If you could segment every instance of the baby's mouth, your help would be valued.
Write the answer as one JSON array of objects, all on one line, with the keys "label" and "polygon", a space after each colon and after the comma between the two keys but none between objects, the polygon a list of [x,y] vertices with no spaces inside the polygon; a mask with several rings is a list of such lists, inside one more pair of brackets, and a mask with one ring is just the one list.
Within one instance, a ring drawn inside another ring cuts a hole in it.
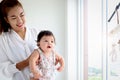
[{"label": "baby's mouth", "polygon": [[46,47],[49,48],[51,48],[51,46]]}]

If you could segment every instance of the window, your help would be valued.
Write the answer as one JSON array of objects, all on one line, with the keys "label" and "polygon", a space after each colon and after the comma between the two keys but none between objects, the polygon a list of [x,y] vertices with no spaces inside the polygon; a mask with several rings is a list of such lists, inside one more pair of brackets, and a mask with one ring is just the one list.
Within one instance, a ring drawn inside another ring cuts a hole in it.
[{"label": "window", "polygon": [[68,79],[66,80],[107,80],[107,64],[106,66],[107,60],[107,48],[106,50],[107,44],[107,34],[106,36],[107,31],[106,22],[107,22],[106,15],[106,0],[68,0],[67,5],[67,39],[68,51],[67,49],[68,57],[68,62],[67,66],[68,70]]}]

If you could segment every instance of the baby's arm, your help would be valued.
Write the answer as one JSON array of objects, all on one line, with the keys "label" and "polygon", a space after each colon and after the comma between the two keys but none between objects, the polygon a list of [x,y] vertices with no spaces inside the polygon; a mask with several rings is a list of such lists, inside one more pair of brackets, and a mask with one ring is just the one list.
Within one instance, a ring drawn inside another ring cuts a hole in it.
[{"label": "baby's arm", "polygon": [[37,69],[37,63],[35,62],[38,62],[39,56],[40,56],[38,51],[36,50],[34,50],[30,57],[29,64],[30,70],[33,75],[33,76],[35,79],[39,79],[40,75],[41,76],[38,70]]},{"label": "baby's arm", "polygon": [[59,63],[60,63],[60,66],[56,69],[60,72],[64,69],[65,63],[63,57],[56,53],[55,56],[56,58],[56,62]]}]

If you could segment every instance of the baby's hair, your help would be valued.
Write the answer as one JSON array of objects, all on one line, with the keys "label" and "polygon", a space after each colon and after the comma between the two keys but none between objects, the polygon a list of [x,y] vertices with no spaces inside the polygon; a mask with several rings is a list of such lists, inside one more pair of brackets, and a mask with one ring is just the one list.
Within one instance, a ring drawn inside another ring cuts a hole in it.
[{"label": "baby's hair", "polygon": [[[53,36],[55,42],[55,38],[52,32],[48,30],[43,30],[41,31],[40,31],[37,37],[37,42],[39,42],[43,36]],[[38,45],[39,45],[39,44],[38,43]]]}]

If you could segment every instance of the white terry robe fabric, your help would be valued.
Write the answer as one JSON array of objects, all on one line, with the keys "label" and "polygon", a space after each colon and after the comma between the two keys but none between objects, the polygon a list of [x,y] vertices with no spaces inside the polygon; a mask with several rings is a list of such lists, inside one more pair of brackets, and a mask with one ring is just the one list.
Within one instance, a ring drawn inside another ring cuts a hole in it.
[{"label": "white terry robe fabric", "polygon": [[[20,38],[16,32],[12,30],[10,32],[2,33],[0,36],[0,77],[4,79],[0,79],[0,80],[4,80],[5,77],[10,79],[13,80],[29,80],[29,76],[30,72],[28,67],[27,67],[21,71],[19,71],[16,67],[16,63],[17,63],[24,60],[29,57],[29,56],[35,48],[37,48],[36,42],[35,40],[37,39],[37,35],[40,30],[38,32],[38,29],[30,28],[26,28],[26,33],[25,38],[24,40]],[[6,80],[8,80],[7,78]]]}]

